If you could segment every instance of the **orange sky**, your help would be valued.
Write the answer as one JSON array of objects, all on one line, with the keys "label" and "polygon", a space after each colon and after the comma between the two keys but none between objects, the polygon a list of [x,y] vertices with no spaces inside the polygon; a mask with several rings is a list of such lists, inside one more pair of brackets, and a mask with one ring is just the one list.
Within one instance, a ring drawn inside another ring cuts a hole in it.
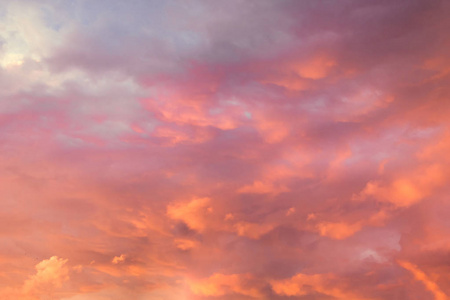
[{"label": "orange sky", "polygon": [[449,1],[295,1],[240,0],[222,1],[17,0],[0,2],[0,299],[13,300],[244,300],[333,299],[352,300],[411,299],[450,300],[450,37]]}]

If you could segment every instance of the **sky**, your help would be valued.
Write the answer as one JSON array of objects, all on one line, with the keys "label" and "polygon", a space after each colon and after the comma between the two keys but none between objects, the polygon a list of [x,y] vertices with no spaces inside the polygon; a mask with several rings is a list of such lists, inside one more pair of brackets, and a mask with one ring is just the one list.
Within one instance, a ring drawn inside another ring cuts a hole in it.
[{"label": "sky", "polygon": [[7,300],[332,300],[450,300],[450,17],[450,1],[429,0],[391,1],[203,0],[129,0],[13,0],[0,2],[0,298]]}]

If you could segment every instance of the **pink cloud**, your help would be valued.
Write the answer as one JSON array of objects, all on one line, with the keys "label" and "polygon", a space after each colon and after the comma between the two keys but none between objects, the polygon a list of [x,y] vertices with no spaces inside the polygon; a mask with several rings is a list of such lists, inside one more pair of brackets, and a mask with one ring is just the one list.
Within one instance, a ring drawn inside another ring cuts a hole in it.
[{"label": "pink cloud", "polygon": [[105,1],[37,2],[22,0],[0,4],[0,156],[0,296],[6,299],[130,299],[301,299],[447,299],[450,294],[448,197],[449,162],[449,74],[448,3],[436,1],[384,2],[221,1]]}]

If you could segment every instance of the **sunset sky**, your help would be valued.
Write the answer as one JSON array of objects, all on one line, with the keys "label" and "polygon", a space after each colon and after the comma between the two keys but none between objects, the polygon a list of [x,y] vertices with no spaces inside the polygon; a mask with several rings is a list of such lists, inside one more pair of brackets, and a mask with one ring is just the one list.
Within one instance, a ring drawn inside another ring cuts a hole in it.
[{"label": "sunset sky", "polygon": [[0,0],[0,300],[260,300],[450,300],[450,1],[429,0],[403,1],[193,0]]}]

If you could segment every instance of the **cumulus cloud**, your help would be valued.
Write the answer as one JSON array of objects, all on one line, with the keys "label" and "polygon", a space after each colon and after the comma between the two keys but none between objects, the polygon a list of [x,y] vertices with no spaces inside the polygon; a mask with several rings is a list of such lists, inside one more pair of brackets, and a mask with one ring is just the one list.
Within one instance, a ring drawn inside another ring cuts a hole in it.
[{"label": "cumulus cloud", "polygon": [[69,268],[66,264],[68,260],[53,256],[40,262],[35,266],[36,272],[35,274],[30,276],[25,281],[21,287],[16,289],[8,287],[5,289],[0,289],[0,295],[6,299],[22,299],[26,300],[43,299],[49,297],[55,297],[61,289],[62,285],[69,280]]},{"label": "cumulus cloud", "polygon": [[52,289],[60,287],[63,283],[69,279],[68,275],[69,271],[66,265],[67,259],[59,258],[53,255],[51,258],[42,261],[36,265],[36,274],[27,279],[24,284],[24,291],[27,293],[49,293]]}]

